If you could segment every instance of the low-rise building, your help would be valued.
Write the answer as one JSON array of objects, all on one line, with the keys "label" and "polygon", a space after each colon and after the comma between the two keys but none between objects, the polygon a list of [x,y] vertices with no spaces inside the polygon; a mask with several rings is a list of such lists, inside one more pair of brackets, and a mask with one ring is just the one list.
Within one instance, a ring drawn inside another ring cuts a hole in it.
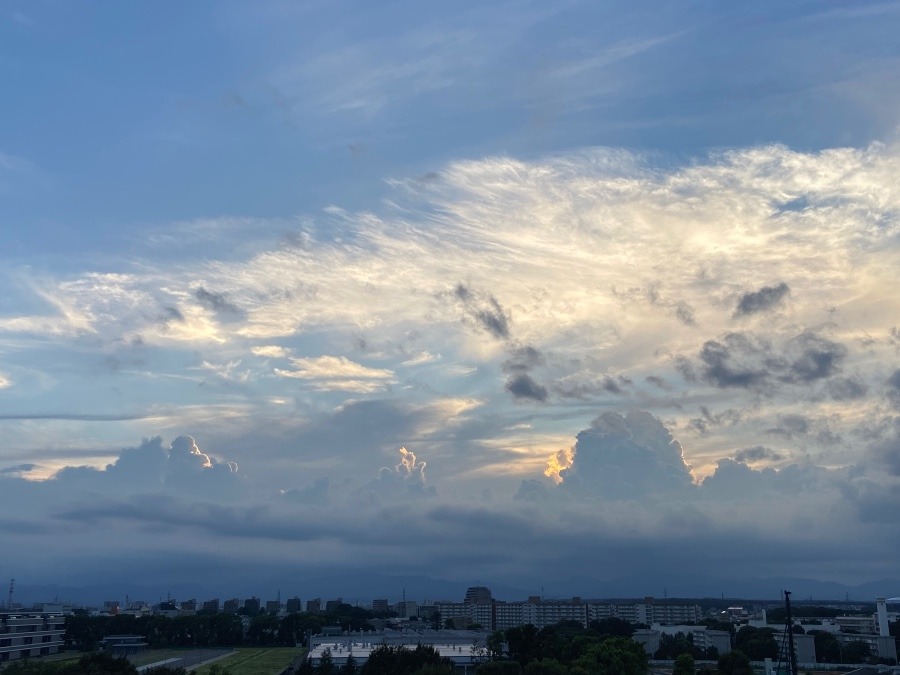
[{"label": "low-rise building", "polygon": [[104,637],[100,642],[101,650],[111,653],[116,656],[125,656],[137,653],[144,650],[148,647],[145,636],[125,634],[127,635],[112,635]]},{"label": "low-rise building", "polygon": [[65,620],[62,614],[35,612],[11,612],[9,613],[0,613],[0,662],[3,662],[38,656],[43,656],[58,653],[64,644]]}]

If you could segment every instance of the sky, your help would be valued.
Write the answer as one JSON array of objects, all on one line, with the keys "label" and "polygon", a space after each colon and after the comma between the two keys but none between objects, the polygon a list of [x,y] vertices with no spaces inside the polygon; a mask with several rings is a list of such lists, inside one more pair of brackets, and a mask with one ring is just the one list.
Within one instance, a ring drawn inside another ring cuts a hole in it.
[{"label": "sky", "polygon": [[900,177],[900,1],[624,2],[193,2],[188,4],[4,0],[0,5],[0,415],[0,575],[27,584],[171,584],[202,580],[226,592],[256,576],[312,595],[314,575],[406,575],[581,595],[635,576],[655,595],[722,579],[809,578],[852,585],[900,577]]}]

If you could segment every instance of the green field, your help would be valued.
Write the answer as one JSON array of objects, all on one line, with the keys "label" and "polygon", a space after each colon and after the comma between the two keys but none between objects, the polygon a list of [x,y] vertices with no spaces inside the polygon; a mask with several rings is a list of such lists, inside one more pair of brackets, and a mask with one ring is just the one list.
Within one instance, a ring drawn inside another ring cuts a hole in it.
[{"label": "green field", "polygon": [[132,655],[128,658],[134,665],[139,667],[145,665],[183,656],[187,649],[154,649],[143,651]]},{"label": "green field", "polygon": [[[244,648],[238,649],[237,653],[217,661],[215,664],[227,669],[231,675],[277,675],[290,664],[293,659],[302,654],[305,650],[298,648],[274,648]],[[192,671],[198,675],[207,675],[213,664],[211,664]]]}]

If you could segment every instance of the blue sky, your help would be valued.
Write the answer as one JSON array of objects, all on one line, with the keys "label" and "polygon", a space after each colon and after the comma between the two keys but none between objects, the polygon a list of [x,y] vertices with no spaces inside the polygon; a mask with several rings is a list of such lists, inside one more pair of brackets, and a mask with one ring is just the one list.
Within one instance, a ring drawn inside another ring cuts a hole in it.
[{"label": "blue sky", "polygon": [[[46,583],[59,572],[28,553],[50,545],[71,558],[69,583],[84,583],[108,532],[153,531],[145,546],[172,560],[185,536],[202,552],[226,553],[263,539],[273,566],[302,549],[312,565],[366,559],[372,570],[416,572],[400,550],[358,536],[395,527],[393,505],[402,502],[428,569],[445,578],[501,578],[532,587],[568,559],[584,566],[609,558],[606,581],[630,572],[636,550],[668,551],[673,531],[698,549],[744,537],[747,548],[740,572],[756,577],[779,573],[856,583],[890,575],[897,544],[885,543],[900,476],[900,296],[898,284],[900,2],[604,3],[223,2],[161,3],[8,2],[0,10],[0,477],[0,503],[12,517],[0,523],[22,552],[10,562]],[[528,549],[552,531],[560,558],[538,551],[510,562],[489,536],[475,549],[463,524],[494,523],[509,530],[507,546]],[[784,542],[799,530],[809,535],[810,555],[770,570],[756,552]],[[826,564],[820,551],[848,540],[878,555],[842,554]],[[312,526],[322,508],[338,520],[327,536]],[[783,499],[797,518],[784,523],[770,512]],[[79,523],[79,543],[64,541],[71,521]],[[703,553],[685,566],[718,566]],[[258,528],[220,527],[259,518]]]}]

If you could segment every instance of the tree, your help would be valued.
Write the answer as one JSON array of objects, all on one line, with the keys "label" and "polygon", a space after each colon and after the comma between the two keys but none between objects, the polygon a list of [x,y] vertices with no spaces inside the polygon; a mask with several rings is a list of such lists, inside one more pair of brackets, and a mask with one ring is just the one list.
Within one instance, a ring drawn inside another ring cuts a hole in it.
[{"label": "tree", "polygon": [[486,663],[480,664],[476,667],[476,675],[521,675],[522,671],[521,667],[516,661],[494,661]]},{"label": "tree", "polygon": [[455,675],[455,669],[452,665],[444,663],[445,664],[435,664],[427,665],[415,671],[412,675]]},{"label": "tree", "polygon": [[430,646],[419,645],[412,651],[401,646],[397,647],[386,645],[382,645],[371,652],[368,659],[360,671],[362,675],[414,675],[420,670],[428,666],[453,665],[449,659],[442,658],[437,650]]},{"label": "tree", "polygon": [[808,633],[814,637],[814,644],[817,660],[822,663],[841,663],[841,646],[836,636],[826,631],[818,630],[814,630]]},{"label": "tree", "polygon": [[323,652],[319,660],[319,663],[316,669],[316,675],[334,675],[335,669],[330,650],[326,648]]},{"label": "tree", "polygon": [[626,637],[631,637],[635,628],[630,622],[616,617],[610,617],[591,621],[588,627],[599,636]]},{"label": "tree", "polygon": [[695,654],[695,648],[692,634],[687,635],[683,632],[678,632],[673,635],[663,634],[660,638],[659,648],[654,654],[654,658],[659,659],[673,659],[682,654]]},{"label": "tree", "polygon": [[718,664],[718,672],[722,675],[753,675],[753,672],[750,660],[745,653],[737,649],[719,657]]},{"label": "tree", "polygon": [[530,662],[524,670],[525,675],[568,675],[570,671],[565,665],[554,659],[541,659]]},{"label": "tree", "polygon": [[696,675],[696,667],[694,657],[690,654],[684,653],[676,657],[673,671],[673,675]]},{"label": "tree", "polygon": [[434,611],[430,617],[430,622],[432,629],[436,631],[441,628],[441,613],[438,611]]},{"label": "tree", "polygon": [[538,656],[537,634],[538,632],[535,626],[531,624],[511,628],[506,631],[506,640],[508,647],[510,657],[516,660],[522,667]]},{"label": "tree", "polygon": [[648,672],[648,661],[646,653],[642,645],[628,638],[620,637],[613,637],[605,640],[598,645],[591,647],[585,654],[575,661],[573,665],[584,670],[593,675],[642,675]]},{"label": "tree", "polygon": [[868,643],[859,640],[845,644],[842,651],[842,662],[846,664],[861,664],[866,662],[871,655],[871,649]]},{"label": "tree", "polygon": [[486,640],[486,647],[492,661],[503,657],[503,649],[505,642],[505,636],[504,632],[500,630],[495,630]]},{"label": "tree", "polygon": [[358,669],[356,662],[352,654],[348,654],[344,667],[341,671],[341,675],[357,675]]},{"label": "tree", "polygon": [[779,653],[779,645],[774,636],[774,629],[768,628],[757,628],[750,626],[743,626],[737,633],[734,640],[735,648],[747,655],[750,660],[762,661],[767,658],[777,660]]}]

